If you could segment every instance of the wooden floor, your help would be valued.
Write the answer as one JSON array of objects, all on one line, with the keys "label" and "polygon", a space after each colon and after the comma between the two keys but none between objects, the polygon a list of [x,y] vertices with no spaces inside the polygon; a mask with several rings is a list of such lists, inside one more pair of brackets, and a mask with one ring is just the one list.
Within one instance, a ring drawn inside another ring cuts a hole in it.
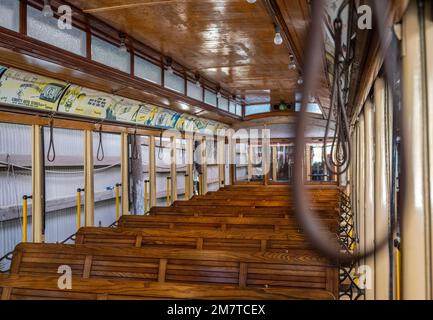
[{"label": "wooden floor", "polygon": [[[338,268],[316,254],[304,236],[295,219],[293,209],[294,203],[289,188],[285,186],[266,187],[262,186],[229,186],[218,191],[195,197],[189,201],[177,201],[170,207],[153,207],[149,216],[123,215],[115,228],[103,228],[85,227],[78,231],[75,245],[45,244],[19,244],[15,249],[9,275],[0,276],[0,299],[217,299],[335,299],[338,295]],[[313,187],[309,189],[312,209],[316,211],[317,217],[333,238],[338,225],[338,188]],[[71,289],[64,290],[58,287],[59,266],[71,266],[72,274]]]}]

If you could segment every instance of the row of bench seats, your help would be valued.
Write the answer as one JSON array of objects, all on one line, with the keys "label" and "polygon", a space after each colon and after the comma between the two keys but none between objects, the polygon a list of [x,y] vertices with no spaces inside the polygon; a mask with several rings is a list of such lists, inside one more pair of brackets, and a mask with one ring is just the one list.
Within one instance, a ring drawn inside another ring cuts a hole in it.
[{"label": "row of bench seats", "polygon": [[[289,201],[282,207],[272,201],[266,206],[267,200],[252,200],[245,198],[256,194],[258,199],[265,193],[288,192],[284,197],[291,199],[287,188],[283,187],[231,187],[185,202],[177,202],[169,208],[155,208],[149,216],[124,215],[118,222],[117,228],[81,228],[77,234],[75,245],[46,244],[21,244],[15,249],[9,277],[0,277],[1,299],[51,298],[74,299],[141,299],[145,298],[228,299],[331,299],[338,296],[338,268],[316,254],[304,237],[291,211]],[[334,188],[319,191],[331,198],[329,208],[320,211],[318,218],[330,232],[330,240],[338,224],[336,208],[338,204],[338,192]],[[58,268],[61,264],[71,266],[73,278],[71,291],[57,289]],[[255,216],[248,216],[248,208],[240,216],[236,211],[238,207],[247,208],[251,205],[250,210],[259,210]],[[206,205],[216,213],[223,209],[225,216],[207,214]],[[231,207],[230,203],[234,197],[240,205]],[[201,207],[204,213],[197,216],[197,207]],[[179,214],[179,208],[185,215]]]}]

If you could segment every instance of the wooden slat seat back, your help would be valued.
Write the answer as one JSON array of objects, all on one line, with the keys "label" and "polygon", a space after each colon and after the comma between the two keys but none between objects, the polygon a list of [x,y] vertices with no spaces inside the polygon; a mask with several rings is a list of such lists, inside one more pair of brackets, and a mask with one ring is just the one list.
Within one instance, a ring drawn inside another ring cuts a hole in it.
[{"label": "wooden slat seat back", "polygon": [[[118,227],[127,228],[159,228],[182,229],[199,230],[197,229],[210,230],[265,230],[272,231],[300,229],[299,225],[295,218],[261,218],[255,217],[251,218],[241,217],[202,217],[180,216],[151,216],[125,215],[118,220]],[[338,225],[337,219],[320,219],[323,228],[328,229],[332,232],[336,232]]]},{"label": "wooden slat seat back", "polygon": [[[275,207],[270,210],[267,208],[243,207],[233,206],[195,206],[191,207],[187,206],[179,206],[177,207],[151,207],[149,214],[152,215],[161,215],[196,216],[219,217],[252,217],[275,218],[287,218],[295,215],[294,210],[283,207]],[[313,211],[319,218],[336,218],[338,215],[338,210],[334,208],[325,208],[321,207],[312,209]]]},{"label": "wooden slat seat back", "polygon": [[292,250],[288,253],[257,252],[255,253],[208,250],[170,249],[162,248],[155,249],[149,248],[116,248],[100,246],[48,244],[21,244],[16,247],[11,266],[10,274],[17,274],[27,276],[56,276],[60,265],[67,265],[71,267],[73,278],[84,279],[120,279],[134,281],[147,281],[179,283],[226,285],[238,286],[242,288],[261,288],[265,287],[286,288],[303,288],[327,290],[337,296],[338,269],[309,250]]},{"label": "wooden slat seat back", "polygon": [[296,230],[289,232],[250,232],[246,231],[184,230],[146,229],[101,228],[93,227],[84,227],[79,230],[76,237],[76,244],[117,246],[122,247],[156,248],[161,247],[209,250],[244,251],[255,252],[260,251],[283,252],[293,249],[308,249],[312,247],[310,245],[302,234]]},{"label": "wooden slat seat back", "polygon": [[[260,208],[267,207],[265,208],[280,207],[287,207],[294,208],[294,203],[292,202],[280,200],[257,200],[258,198],[255,200],[221,199],[204,199],[189,201],[175,201],[173,206],[228,206],[251,207],[255,207]],[[326,200],[322,202],[316,202],[314,207],[324,207],[337,208],[339,203]]]},{"label": "wooden slat seat back", "polygon": [[330,300],[334,298],[332,294],[326,290],[287,288],[250,288],[246,289],[229,286],[217,286],[186,284],[179,284],[152,282],[134,282],[115,279],[74,279],[72,289],[62,290],[58,288],[58,277],[38,276],[40,277],[15,275],[9,276],[0,274],[0,300],[7,300],[96,300],[106,300],[181,299],[205,299],[218,300],[222,299],[239,300],[277,300],[298,299],[307,300],[311,299]]}]

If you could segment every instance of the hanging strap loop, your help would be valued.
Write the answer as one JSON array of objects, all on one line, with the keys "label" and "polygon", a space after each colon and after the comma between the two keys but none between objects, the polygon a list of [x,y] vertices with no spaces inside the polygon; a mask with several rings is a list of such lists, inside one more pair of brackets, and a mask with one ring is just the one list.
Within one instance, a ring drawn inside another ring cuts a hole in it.
[{"label": "hanging strap loop", "polygon": [[99,129],[99,139],[97,151],[97,160],[99,161],[103,161],[105,157],[103,145],[102,130],[102,124],[101,122]]},{"label": "hanging strap loop", "polygon": [[54,131],[53,122],[53,115],[51,115],[50,118],[50,131],[49,146],[47,154],[47,160],[50,162],[54,162],[56,157],[56,153],[55,149],[54,140],[53,129]]},{"label": "hanging strap loop", "polygon": [[137,142],[137,129],[135,129],[133,137],[132,152],[132,159],[135,160],[139,159],[139,152]]}]

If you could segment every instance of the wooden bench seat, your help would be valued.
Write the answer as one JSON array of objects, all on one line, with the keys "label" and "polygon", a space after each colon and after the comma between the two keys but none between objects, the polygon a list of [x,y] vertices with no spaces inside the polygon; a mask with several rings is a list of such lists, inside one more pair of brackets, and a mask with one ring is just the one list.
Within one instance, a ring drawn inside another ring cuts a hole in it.
[{"label": "wooden bench seat", "polygon": [[[300,228],[297,221],[294,217],[290,218],[276,218],[246,217],[213,217],[175,216],[159,215],[153,216],[131,215],[123,215],[118,221],[117,226],[123,228],[161,228],[178,229],[227,230],[255,230],[262,231],[266,230],[271,231],[299,230]],[[332,232],[336,231],[338,227],[338,219],[320,219],[323,228],[328,229]]]},{"label": "wooden bench seat", "polygon": [[134,282],[115,279],[74,279],[70,290],[62,290],[58,288],[58,277],[52,277],[42,276],[0,275],[0,296],[1,300],[94,300],[106,300],[181,299],[205,299],[218,300],[222,299],[237,300],[293,300],[297,299],[308,300],[331,300],[335,297],[327,290],[287,288],[235,288],[231,286],[215,286],[187,284],[180,284],[149,282]]},{"label": "wooden bench seat", "polygon": [[311,249],[311,245],[306,240],[303,234],[295,230],[288,232],[268,232],[264,231],[258,232],[239,231],[191,230],[141,229],[108,228],[86,227],[82,227],[78,232],[76,238],[76,244],[99,245],[130,247],[149,247],[156,248],[160,247],[179,248],[206,250],[225,250],[258,252],[256,251],[286,252],[291,249]]},{"label": "wooden bench seat", "polygon": [[172,282],[176,283],[225,285],[238,286],[242,288],[302,288],[326,290],[337,296],[338,269],[310,250],[292,250],[288,253],[258,252],[254,253],[207,250],[172,249],[160,248],[156,249],[148,248],[117,248],[100,246],[78,245],[44,244],[19,244],[14,251],[10,273],[26,276],[56,276],[59,266],[64,265],[71,266],[73,279],[118,279],[138,281]]}]

